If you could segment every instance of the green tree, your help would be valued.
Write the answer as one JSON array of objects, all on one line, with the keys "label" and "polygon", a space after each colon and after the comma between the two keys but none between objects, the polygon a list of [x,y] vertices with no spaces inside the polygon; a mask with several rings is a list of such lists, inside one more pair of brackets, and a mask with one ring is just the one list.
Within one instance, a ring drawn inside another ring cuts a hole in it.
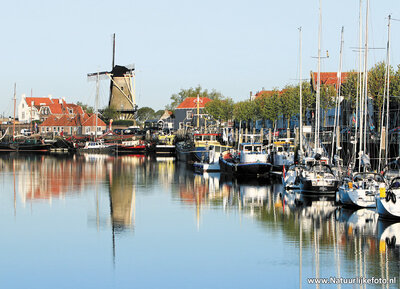
[{"label": "green tree", "polygon": [[323,126],[326,126],[326,117],[328,109],[334,108],[337,94],[335,87],[331,85],[326,85],[322,84],[320,90],[320,106],[322,109],[324,113],[323,124]]},{"label": "green tree", "polygon": [[153,119],[155,115],[155,111],[152,108],[148,107],[142,107],[137,111],[136,116],[136,120],[141,123],[144,123],[146,120]]},{"label": "green tree", "polygon": [[90,114],[94,113],[94,109],[93,107],[78,101],[77,104],[77,105],[81,106],[84,112]]},{"label": "green tree", "polygon": [[288,85],[282,90],[282,94],[280,98],[281,110],[282,113],[284,117],[287,121],[287,127],[290,127],[290,119],[294,116],[298,114],[299,114],[299,86]]},{"label": "green tree", "polygon": [[165,110],[157,110],[154,114],[153,118],[159,119],[164,114]]},{"label": "green tree", "polygon": [[192,87],[188,89],[182,89],[177,93],[173,94],[170,98],[171,99],[171,103],[165,107],[169,110],[174,110],[180,103],[184,101],[185,98],[190,97],[207,97],[211,99],[211,100],[222,99],[224,98],[222,94],[214,89],[213,88],[210,92],[206,89],[203,90],[201,86],[199,84],[197,87],[193,88]]},{"label": "green tree", "polygon": [[276,90],[275,89],[271,95],[264,95],[256,99],[256,101],[258,109],[258,114],[262,120],[268,120],[272,121],[274,126],[276,125],[276,122],[279,118],[282,112],[281,99],[278,91]]},{"label": "green tree", "polygon": [[102,116],[104,120],[109,121],[111,119],[115,120],[118,119],[120,114],[112,107],[109,107],[109,106],[105,108],[102,113]]},{"label": "green tree", "polygon": [[205,109],[206,113],[216,120],[221,121],[219,122],[231,120],[233,116],[233,113],[234,103],[232,99],[228,98],[226,99],[215,99],[207,103],[206,102]]}]

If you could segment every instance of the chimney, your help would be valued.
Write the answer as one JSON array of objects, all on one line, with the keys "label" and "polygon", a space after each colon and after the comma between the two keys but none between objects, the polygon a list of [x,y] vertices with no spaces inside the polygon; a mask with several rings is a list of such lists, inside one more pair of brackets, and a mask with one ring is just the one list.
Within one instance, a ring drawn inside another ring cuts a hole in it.
[{"label": "chimney", "polygon": [[252,91],[250,91],[250,99],[252,102],[255,98],[255,95],[254,97]]}]

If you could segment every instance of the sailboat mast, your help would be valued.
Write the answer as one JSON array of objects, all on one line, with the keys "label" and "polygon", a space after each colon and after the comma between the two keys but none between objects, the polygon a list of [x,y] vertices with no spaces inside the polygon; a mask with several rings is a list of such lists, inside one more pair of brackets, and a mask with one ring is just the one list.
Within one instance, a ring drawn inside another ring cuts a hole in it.
[{"label": "sailboat mast", "polygon": [[[113,42],[112,53],[113,51],[112,56],[112,66],[111,71],[113,71],[115,64],[115,33],[113,33]],[[109,102],[109,107],[111,103],[112,93],[113,83],[112,78],[112,74],[111,76],[110,85]]]},{"label": "sailboat mast", "polygon": [[97,73],[96,86],[96,93],[95,110],[95,138],[97,141],[97,135],[98,119],[98,107],[99,91],[99,72]]},{"label": "sailboat mast", "polygon": [[321,26],[322,21],[321,10],[321,0],[319,2],[319,20],[318,41],[318,60],[317,81],[316,102],[315,124],[315,137],[314,142],[315,142],[314,146],[317,151],[319,147],[319,141],[320,121],[320,77],[321,47]]},{"label": "sailboat mast", "polygon": [[16,115],[15,117],[16,111],[16,83],[14,83],[14,92],[13,101],[14,105],[13,120],[13,142],[15,139],[15,123]]},{"label": "sailboat mast", "polygon": [[365,154],[367,149],[366,142],[367,138],[366,138],[368,122],[368,27],[369,5],[369,0],[367,0],[366,17],[365,38],[364,62],[364,111],[365,109],[364,116],[364,131],[363,150]]},{"label": "sailboat mast", "polygon": [[386,80],[387,78],[386,99],[386,114],[387,112],[386,121],[386,125],[385,146],[385,159],[386,165],[388,162],[388,157],[389,139],[388,134],[389,136],[389,118],[390,114],[389,109],[390,86],[390,37],[391,19],[391,15],[389,15],[388,18],[388,32],[387,53],[387,75]]},{"label": "sailboat mast", "polygon": [[[333,161],[335,142],[336,135],[340,133],[336,130],[339,125],[339,112],[340,114],[339,108],[340,104],[341,84],[342,64],[343,43],[344,42],[343,40],[344,28],[342,25],[341,34],[340,55],[339,65],[337,77],[337,93],[335,106],[334,127],[332,140],[331,153],[331,162]],[[336,153],[338,150],[339,143],[336,143]]]},{"label": "sailboat mast", "polygon": [[299,136],[300,152],[302,156],[303,148],[303,126],[302,107],[302,27],[300,27],[299,30],[299,95],[300,105],[299,103],[300,109],[299,118],[299,122],[300,138]]},{"label": "sailboat mast", "polygon": [[[363,130],[363,121],[361,116],[363,116],[363,100],[362,96],[363,92],[362,85],[362,0],[360,0],[359,5],[359,43],[358,47],[359,51],[359,58],[358,81],[358,97],[356,100],[356,114],[355,133],[354,156],[356,157],[357,144],[358,136],[358,127],[360,125],[359,148],[359,152],[363,151],[362,150],[362,144],[363,136],[362,138]],[[361,169],[361,160],[359,163],[359,172]],[[358,125],[358,121],[360,124]]]}]

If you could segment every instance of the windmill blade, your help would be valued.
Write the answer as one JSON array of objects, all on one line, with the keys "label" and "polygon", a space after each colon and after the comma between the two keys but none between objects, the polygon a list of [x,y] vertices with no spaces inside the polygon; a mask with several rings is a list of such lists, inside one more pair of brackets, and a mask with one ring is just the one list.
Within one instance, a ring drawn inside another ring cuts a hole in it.
[{"label": "windmill blade", "polygon": [[108,76],[109,72],[103,71],[104,72],[88,73],[87,76],[87,80],[90,81],[96,81],[98,76],[99,78],[99,80],[104,80],[108,79]]}]

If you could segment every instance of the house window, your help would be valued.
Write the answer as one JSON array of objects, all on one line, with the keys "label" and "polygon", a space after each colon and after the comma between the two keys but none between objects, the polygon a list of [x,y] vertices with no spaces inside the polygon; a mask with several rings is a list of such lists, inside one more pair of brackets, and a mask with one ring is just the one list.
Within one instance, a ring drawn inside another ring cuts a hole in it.
[{"label": "house window", "polygon": [[86,133],[90,133],[90,127],[87,127],[86,129]]},{"label": "house window", "polygon": [[97,131],[100,132],[102,131],[101,127],[97,127]]},{"label": "house window", "polygon": [[58,129],[55,127],[53,127],[53,131],[56,131]]},{"label": "house window", "polygon": [[25,112],[22,112],[22,117],[20,118],[25,119]]},{"label": "house window", "polygon": [[191,111],[187,111],[186,114],[186,119],[192,119],[193,117],[193,112]]},{"label": "house window", "polygon": [[43,126],[42,128],[42,132],[45,132],[45,128]]},{"label": "house window", "polygon": [[46,127],[46,131],[48,132],[49,131],[49,127]]}]

